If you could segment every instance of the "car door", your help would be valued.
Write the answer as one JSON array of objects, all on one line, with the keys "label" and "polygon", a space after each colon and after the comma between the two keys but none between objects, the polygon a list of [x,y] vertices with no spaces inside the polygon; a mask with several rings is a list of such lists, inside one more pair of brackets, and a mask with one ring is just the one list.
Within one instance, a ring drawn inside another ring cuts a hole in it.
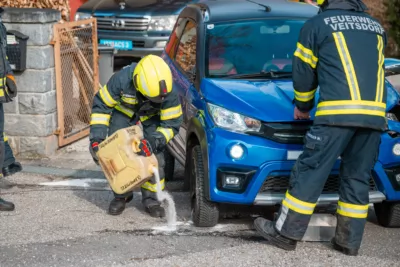
[{"label": "car door", "polygon": [[179,133],[169,144],[176,153],[178,148],[181,153],[185,154],[186,146],[186,133],[187,125],[192,115],[188,106],[191,101],[188,102],[188,97],[190,100],[190,92],[194,90],[193,83],[193,74],[195,73],[196,65],[196,47],[197,31],[195,22],[189,18],[184,17],[180,17],[177,22],[166,47],[164,58],[168,57],[167,61],[171,69],[173,76],[173,83],[174,89],[178,91],[184,115],[183,116],[183,122],[180,128]]},{"label": "car door", "polygon": [[[173,76],[173,84],[174,90],[178,90],[179,97],[182,105],[182,109],[184,110],[185,104],[185,87],[182,83],[182,75],[178,68],[180,67],[176,65],[175,59],[178,46],[179,48],[181,38],[187,23],[187,18],[180,17],[177,22],[171,35],[168,42],[167,41],[165,52],[168,59],[167,61],[171,69]],[[184,118],[186,115],[184,112]],[[183,120],[186,121],[186,119]]]},{"label": "car door", "polygon": [[174,61],[178,71],[180,73],[179,78],[180,78],[179,83],[183,90],[182,92],[184,96],[182,100],[184,104],[183,108],[185,114],[184,123],[184,127],[186,131],[188,123],[195,114],[191,105],[193,97],[193,92],[195,92],[194,81],[196,73],[196,57],[197,35],[197,26],[195,22],[191,19],[187,17],[187,22],[178,46],[177,49]]}]

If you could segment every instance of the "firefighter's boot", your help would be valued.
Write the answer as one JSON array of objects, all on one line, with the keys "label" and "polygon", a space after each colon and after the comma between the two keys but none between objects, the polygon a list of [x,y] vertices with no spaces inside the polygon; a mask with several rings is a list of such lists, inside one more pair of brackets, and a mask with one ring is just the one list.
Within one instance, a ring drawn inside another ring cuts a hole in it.
[{"label": "firefighter's boot", "polygon": [[18,162],[14,162],[7,166],[3,167],[2,172],[4,176],[4,177],[13,175],[14,174],[18,172],[22,171],[22,167],[20,163]]},{"label": "firefighter's boot", "polygon": [[331,243],[334,249],[346,255],[351,256],[357,256],[358,254],[358,249],[353,249],[344,247],[336,243],[335,239],[334,237],[331,241]]},{"label": "firefighter's boot", "polygon": [[148,206],[145,207],[146,212],[152,217],[159,218],[165,217],[165,211],[163,207],[160,206],[162,205],[157,204],[156,205],[152,205]]},{"label": "firefighter's boot", "polygon": [[11,202],[5,201],[5,200],[0,198],[0,211],[13,211],[15,209],[15,205]]},{"label": "firefighter's boot", "polygon": [[121,198],[117,197],[112,200],[109,206],[109,214],[112,215],[120,215],[125,210],[126,204],[127,203],[129,203],[133,198],[133,193],[132,195],[125,198]]},{"label": "firefighter's boot", "polygon": [[281,235],[275,230],[273,222],[268,220],[261,217],[257,217],[259,218],[255,219],[254,224],[256,230],[259,234],[273,245],[282,249],[290,251],[290,250],[294,250],[296,249],[297,241],[290,239],[287,238]]},{"label": "firefighter's boot", "polygon": [[155,193],[150,191],[143,188],[141,188],[142,196],[142,203],[145,207],[145,211],[152,217],[158,218],[161,217],[165,217],[165,211],[160,202],[156,200],[156,195]]},{"label": "firefighter's boot", "polygon": [[[141,188],[142,198],[142,203],[144,207],[146,212],[152,217],[160,218],[165,217],[165,211],[161,204],[157,199],[156,193],[149,190],[147,189],[151,184],[151,187],[156,187],[154,182],[152,183],[148,182]],[[164,180],[163,178],[162,186],[162,190],[164,190]]]}]

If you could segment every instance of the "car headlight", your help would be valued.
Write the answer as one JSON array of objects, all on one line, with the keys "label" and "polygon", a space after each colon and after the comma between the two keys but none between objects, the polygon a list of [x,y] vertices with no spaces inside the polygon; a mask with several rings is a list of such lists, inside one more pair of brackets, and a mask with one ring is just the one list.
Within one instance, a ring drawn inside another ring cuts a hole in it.
[{"label": "car headlight", "polygon": [[77,12],[75,15],[75,21],[88,19],[93,17],[91,15],[90,13]]},{"label": "car headlight", "polygon": [[260,131],[261,127],[261,123],[260,121],[240,114],[233,112],[221,107],[208,103],[208,107],[212,118],[215,124],[219,127],[227,129],[232,131],[247,132],[256,132]]},{"label": "car headlight", "polygon": [[400,144],[395,144],[392,149],[393,153],[397,156],[400,156]]},{"label": "car headlight", "polygon": [[398,120],[397,116],[393,113],[387,113],[386,116],[388,120],[397,121],[398,121]]},{"label": "car headlight", "polygon": [[155,17],[151,17],[148,30],[151,31],[172,31],[178,16],[153,16]]}]

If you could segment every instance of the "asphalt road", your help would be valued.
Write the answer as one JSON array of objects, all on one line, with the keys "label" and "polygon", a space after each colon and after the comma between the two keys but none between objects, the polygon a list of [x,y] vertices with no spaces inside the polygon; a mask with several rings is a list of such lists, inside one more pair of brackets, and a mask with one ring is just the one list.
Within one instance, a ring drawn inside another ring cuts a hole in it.
[{"label": "asphalt road", "polygon": [[0,212],[0,267],[32,266],[75,266],[79,267],[94,266],[98,267],[121,266],[180,266],[236,266],[363,266],[400,266],[400,229],[386,229],[378,226],[372,210],[366,230],[360,256],[356,257],[348,257],[333,251],[327,243],[317,243],[305,242],[299,243],[296,252],[286,252],[270,246],[253,231],[252,218],[248,216],[238,219],[223,219],[215,228],[203,229],[193,227],[190,220],[190,207],[187,193],[179,191],[179,185],[173,184],[167,185],[175,200],[180,224],[177,232],[164,231],[165,220],[149,218],[144,212],[140,202],[140,193],[135,193],[134,201],[128,204],[127,208],[121,216],[111,216],[106,213],[109,203],[113,196],[104,180],[68,180],[55,176],[23,173],[10,178],[16,185],[11,189],[1,191],[2,197],[16,203],[16,212]]}]

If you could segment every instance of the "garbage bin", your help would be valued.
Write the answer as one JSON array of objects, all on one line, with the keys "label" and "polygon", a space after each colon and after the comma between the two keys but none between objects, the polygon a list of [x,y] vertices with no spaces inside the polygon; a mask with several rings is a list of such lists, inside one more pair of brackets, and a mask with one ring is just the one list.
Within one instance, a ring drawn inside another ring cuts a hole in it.
[{"label": "garbage bin", "polygon": [[23,34],[20,32],[13,30],[9,30],[7,33],[7,41],[6,52],[12,71],[23,71],[26,69],[27,47],[27,41],[29,38],[28,36]]},{"label": "garbage bin", "polygon": [[98,47],[99,55],[99,81],[102,86],[104,86],[108,81],[110,79],[114,72],[114,55],[116,51],[113,47],[105,45],[100,45],[99,43]]}]

